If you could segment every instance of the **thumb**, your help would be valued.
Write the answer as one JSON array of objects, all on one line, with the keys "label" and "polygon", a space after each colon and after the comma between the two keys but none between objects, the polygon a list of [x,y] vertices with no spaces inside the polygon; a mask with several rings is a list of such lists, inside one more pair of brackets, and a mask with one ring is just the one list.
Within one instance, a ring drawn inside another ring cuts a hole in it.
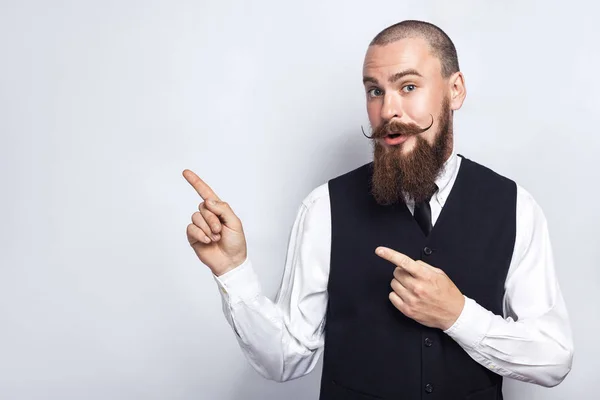
[{"label": "thumb", "polygon": [[212,198],[205,201],[206,208],[217,216],[218,216],[224,225],[232,229],[237,231],[241,231],[241,222],[235,214],[231,208],[228,203]]}]

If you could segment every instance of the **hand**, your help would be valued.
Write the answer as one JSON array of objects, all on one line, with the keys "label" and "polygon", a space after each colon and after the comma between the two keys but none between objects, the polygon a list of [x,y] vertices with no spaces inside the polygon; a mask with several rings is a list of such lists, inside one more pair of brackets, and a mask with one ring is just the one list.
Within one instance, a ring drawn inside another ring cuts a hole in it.
[{"label": "hand", "polygon": [[422,261],[416,261],[401,253],[385,247],[377,247],[376,254],[396,265],[391,283],[392,291],[388,297],[396,308],[408,317],[426,326],[446,330],[451,327],[460,315],[464,306],[464,297],[460,291],[445,273],[445,272]]},{"label": "hand", "polygon": [[192,223],[187,226],[187,237],[191,246],[202,263],[208,266],[215,275],[219,276],[242,264],[246,258],[247,252],[246,242],[241,221],[234,213],[228,204],[220,200],[210,187],[193,172],[186,169],[183,173],[184,178],[192,185],[203,200],[198,207],[199,211],[192,214]]}]

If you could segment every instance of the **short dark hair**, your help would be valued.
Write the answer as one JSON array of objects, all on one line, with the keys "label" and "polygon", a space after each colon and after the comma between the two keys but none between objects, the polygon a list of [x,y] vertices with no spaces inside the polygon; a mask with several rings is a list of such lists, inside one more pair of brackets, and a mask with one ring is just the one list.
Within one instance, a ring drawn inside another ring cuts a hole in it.
[{"label": "short dark hair", "polygon": [[405,20],[388,27],[382,31],[371,41],[370,46],[377,45],[384,45],[406,38],[422,38],[426,40],[431,48],[432,54],[440,60],[442,76],[446,78],[459,70],[458,58],[455,46],[447,34],[441,29],[435,25],[427,22],[414,20]]}]

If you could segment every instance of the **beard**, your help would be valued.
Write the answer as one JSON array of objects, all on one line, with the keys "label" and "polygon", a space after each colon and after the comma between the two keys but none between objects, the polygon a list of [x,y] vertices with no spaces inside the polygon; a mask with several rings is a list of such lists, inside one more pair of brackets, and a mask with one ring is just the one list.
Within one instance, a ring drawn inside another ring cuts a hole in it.
[{"label": "beard", "polygon": [[371,192],[378,204],[383,205],[390,205],[411,199],[416,203],[428,200],[437,189],[435,182],[451,150],[453,133],[450,118],[450,108],[449,99],[445,98],[443,102],[441,114],[438,120],[438,129],[432,145],[419,135],[432,127],[423,129],[415,124],[405,124],[394,121],[385,123],[376,129],[371,137],[375,139],[382,138],[389,134],[400,134],[410,136],[415,136],[416,143],[411,151],[407,154],[402,154],[402,147],[406,142],[392,146],[381,144],[379,140],[373,140],[374,151],[373,174],[371,182]]}]

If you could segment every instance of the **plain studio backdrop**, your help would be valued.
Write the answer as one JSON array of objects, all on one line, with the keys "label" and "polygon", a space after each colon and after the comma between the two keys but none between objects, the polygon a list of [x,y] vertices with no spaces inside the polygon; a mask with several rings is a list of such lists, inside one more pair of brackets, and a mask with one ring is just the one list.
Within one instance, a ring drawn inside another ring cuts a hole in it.
[{"label": "plain studio backdrop", "polygon": [[440,25],[455,42],[468,92],[463,108],[454,115],[457,151],[517,181],[534,195],[548,219],[559,279],[571,317],[576,349],[572,373],[553,390],[505,379],[506,399],[595,399],[600,349],[598,210],[599,100],[598,7],[589,2],[505,1],[273,1],[0,1],[0,8],[0,399],[172,399],[317,399],[322,363],[308,376],[282,384],[265,380],[249,366],[222,314],[220,294],[208,268],[200,263],[186,241],[185,228],[201,200],[180,174],[186,167],[196,171],[243,220],[251,257],[266,294],[273,299],[280,284],[290,230],[302,199],[315,187],[371,160],[371,147],[359,128],[368,125],[362,81],[362,61],[369,42],[382,28],[404,19],[424,19]]}]

